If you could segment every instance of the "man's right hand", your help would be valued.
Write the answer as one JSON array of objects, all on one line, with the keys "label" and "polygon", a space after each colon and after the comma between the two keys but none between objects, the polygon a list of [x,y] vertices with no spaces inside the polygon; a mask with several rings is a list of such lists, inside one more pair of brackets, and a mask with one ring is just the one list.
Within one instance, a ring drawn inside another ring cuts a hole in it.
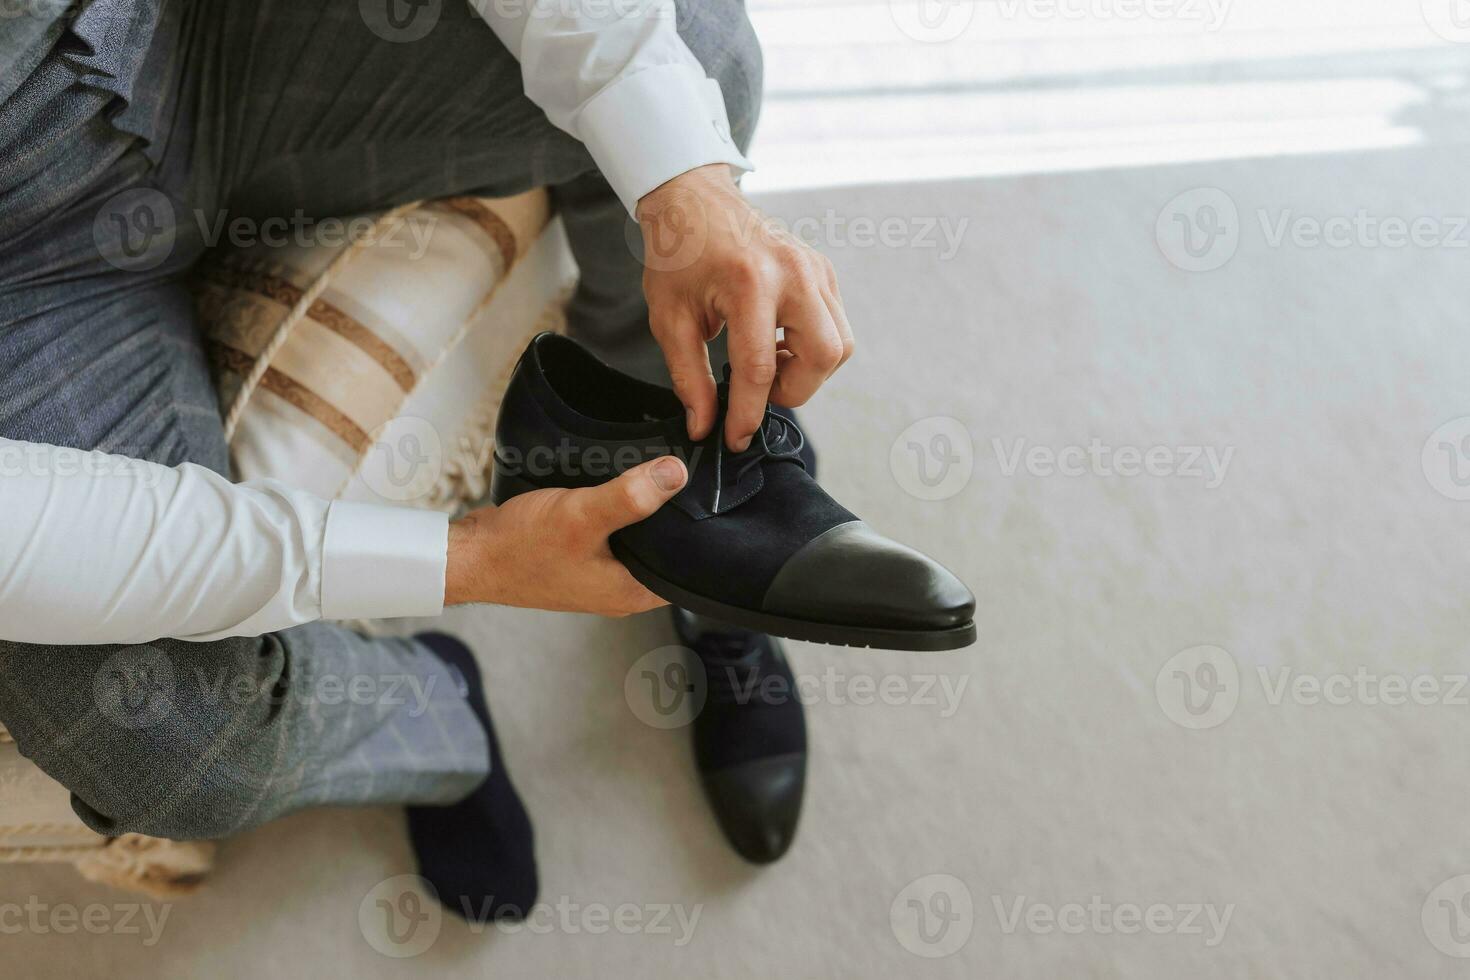
[{"label": "man's right hand", "polygon": [[681,461],[671,455],[631,468],[612,481],[589,489],[541,489],[513,498],[501,506],[476,510],[450,525],[445,605],[477,602],[620,617],[668,604],[639,584],[610,551],[607,538],[614,531],[643,520],[678,493],[687,480],[687,470]]}]

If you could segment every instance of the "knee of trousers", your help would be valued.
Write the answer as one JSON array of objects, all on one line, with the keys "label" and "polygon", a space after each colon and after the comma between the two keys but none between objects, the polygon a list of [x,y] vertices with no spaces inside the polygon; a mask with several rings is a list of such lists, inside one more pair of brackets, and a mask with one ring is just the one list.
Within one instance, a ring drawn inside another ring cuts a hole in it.
[{"label": "knee of trousers", "polygon": [[52,647],[0,642],[0,716],[23,754],[72,793],[72,808],[91,829],[110,836],[131,832],[179,840],[223,837],[260,822],[260,803],[274,782],[285,776],[274,731],[281,699],[271,696],[286,679],[286,652],[270,636],[194,644],[165,640],[136,645]]},{"label": "knee of trousers", "polygon": [[747,149],[759,115],[763,88],[763,58],[755,32],[746,14],[743,0],[676,0],[677,20],[680,36],[711,77],[717,80],[721,87],[734,140],[743,150]]}]

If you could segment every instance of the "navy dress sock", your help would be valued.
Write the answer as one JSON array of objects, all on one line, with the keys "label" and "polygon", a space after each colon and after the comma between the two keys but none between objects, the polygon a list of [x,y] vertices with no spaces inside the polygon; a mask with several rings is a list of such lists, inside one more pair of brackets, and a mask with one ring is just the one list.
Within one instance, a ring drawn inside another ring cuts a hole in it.
[{"label": "navy dress sock", "polygon": [[471,922],[486,923],[494,919],[517,920],[525,918],[536,899],[539,885],[534,855],[534,836],[529,817],[510,780],[491,721],[478,668],[471,652],[459,640],[441,633],[425,633],[415,637],[445,663],[461,685],[461,690],[485,731],[490,749],[490,772],[485,781],[461,802],[445,806],[407,806],[409,832],[421,875],[433,885],[443,906]]}]

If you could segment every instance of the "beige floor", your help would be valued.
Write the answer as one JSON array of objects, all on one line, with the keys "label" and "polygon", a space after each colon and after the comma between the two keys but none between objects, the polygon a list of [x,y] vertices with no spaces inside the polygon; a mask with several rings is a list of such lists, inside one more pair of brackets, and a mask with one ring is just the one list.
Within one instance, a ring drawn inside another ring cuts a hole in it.
[{"label": "beige floor", "polygon": [[[1467,249],[1271,246],[1258,215],[1449,217],[1466,212],[1462,160],[1454,151],[1419,151],[837,192],[772,200],[777,214],[899,220],[914,235],[928,219],[968,220],[961,249],[865,246],[846,232],[828,243],[863,342],[861,353],[806,416],[833,492],[879,527],[937,555],[963,575],[980,597],[980,645],[959,655],[906,655],[795,645],[794,662],[821,694],[809,710],[814,752],[803,831],[787,861],[762,872],[745,867],[723,847],[694,784],[686,735],[641,723],[623,694],[628,667],[669,640],[659,617],[615,624],[568,616],[483,610],[451,613],[442,624],[478,644],[514,773],[538,825],[544,900],[579,906],[568,923],[554,909],[543,933],[477,935],[447,919],[426,952],[402,964],[379,955],[359,926],[358,912],[377,883],[412,868],[396,810],[305,813],[229,842],[209,890],[172,908],[154,947],[137,935],[2,934],[0,974],[19,977],[386,976],[405,970],[446,977],[1453,976],[1462,971],[1447,915],[1470,863],[1465,821],[1467,707],[1448,695],[1431,704],[1315,704],[1273,691],[1281,672],[1433,678],[1448,688],[1467,671],[1467,507],[1435,490],[1456,487],[1420,450],[1439,425],[1470,413]],[[1109,447],[1234,449],[1218,487],[1195,475],[1056,475],[1006,459],[1016,448],[1086,446],[1094,437]],[[1218,271],[1185,273],[1165,215],[1163,250],[1155,239],[1160,210],[1178,194],[1203,185],[1224,189],[1238,209],[1239,251]],[[906,443],[931,444],[933,421],[889,449],[910,424],[942,415],[958,420],[950,452],[974,472],[953,497],[919,500]],[[60,867],[0,870],[0,904],[118,902]],[[651,917],[661,903],[700,913],[687,944],[678,932],[590,933],[580,910],[626,904]],[[1181,709],[1175,654],[1206,643],[1224,649],[1221,698],[1200,716]],[[1173,925],[1122,933],[1108,916],[1066,906],[1168,906]],[[917,694],[904,703],[853,704],[867,679]],[[1177,929],[1192,903],[1231,916],[1220,937],[1206,914]],[[939,680],[966,685],[950,712]],[[1068,930],[1044,928],[1048,908],[1062,915]]]}]

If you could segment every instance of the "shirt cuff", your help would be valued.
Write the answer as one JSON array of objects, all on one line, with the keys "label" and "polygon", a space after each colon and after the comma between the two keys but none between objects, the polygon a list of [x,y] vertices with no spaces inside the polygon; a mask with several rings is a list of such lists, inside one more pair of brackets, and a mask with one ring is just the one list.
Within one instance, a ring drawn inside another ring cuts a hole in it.
[{"label": "shirt cuff", "polygon": [[732,138],[720,84],[704,75],[700,69],[682,64],[663,64],[637,71],[608,85],[582,107],[576,119],[577,133],[631,216],[640,198],[675,176],[708,164],[725,163],[742,172],[754,169]]},{"label": "shirt cuff", "polygon": [[330,504],[324,534],[321,580],[321,612],[324,619],[353,619],[437,616],[443,612],[447,558],[448,516],[441,512],[340,501]]}]

